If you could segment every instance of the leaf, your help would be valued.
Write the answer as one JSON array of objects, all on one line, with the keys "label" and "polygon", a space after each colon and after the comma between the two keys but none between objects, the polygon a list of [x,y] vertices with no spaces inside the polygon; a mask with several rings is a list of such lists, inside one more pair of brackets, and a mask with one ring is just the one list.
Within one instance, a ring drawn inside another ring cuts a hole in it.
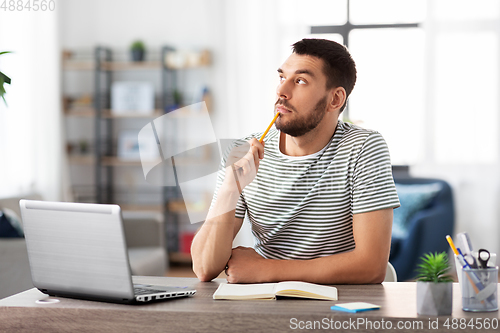
[{"label": "leaf", "polygon": [[418,275],[416,277],[418,281],[435,282],[437,283],[442,282],[449,282],[453,281],[451,277],[445,274],[450,268],[448,257],[445,251],[441,253],[432,253],[424,254],[421,258],[421,263],[417,265],[417,271]]},{"label": "leaf", "polygon": [[0,75],[0,98],[1,96],[3,100],[6,106],[7,106],[7,103],[4,96],[6,92],[3,86],[4,82],[4,77],[5,77],[4,75]]},{"label": "leaf", "polygon": [[[11,83],[11,79],[7,76],[1,72],[0,73],[0,96],[3,100],[6,106],[7,104],[7,103],[4,96],[6,92],[4,86],[5,82],[6,84],[10,84]],[[0,55],[10,53],[12,53],[12,51],[2,51],[4,52],[0,52]]]},{"label": "leaf", "polygon": [[2,80],[0,84],[3,85],[4,82],[8,84],[11,84],[11,79],[3,73],[1,71],[0,74],[0,79]]}]

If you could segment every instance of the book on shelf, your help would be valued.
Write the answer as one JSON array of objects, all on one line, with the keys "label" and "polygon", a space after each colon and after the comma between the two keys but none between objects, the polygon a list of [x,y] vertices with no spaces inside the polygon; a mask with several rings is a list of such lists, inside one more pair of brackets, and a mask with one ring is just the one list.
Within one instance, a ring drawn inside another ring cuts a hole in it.
[{"label": "book on shelf", "polygon": [[337,300],[338,298],[337,288],[331,286],[327,286],[310,283],[295,281],[285,281],[287,282],[254,284],[232,284],[224,283],[220,284],[213,296],[213,299],[220,300],[239,300],[262,299],[275,299],[278,297],[287,297],[302,298],[322,300]]}]

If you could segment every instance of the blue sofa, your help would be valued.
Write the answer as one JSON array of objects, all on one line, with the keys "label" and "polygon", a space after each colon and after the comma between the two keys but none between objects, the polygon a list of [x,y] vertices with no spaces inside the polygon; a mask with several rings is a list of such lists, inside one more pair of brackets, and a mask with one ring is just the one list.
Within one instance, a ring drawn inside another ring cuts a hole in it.
[{"label": "blue sofa", "polygon": [[423,178],[414,178],[404,174],[399,174],[395,171],[394,176],[395,183],[408,185],[415,184],[430,184],[437,183],[441,184],[441,188],[428,205],[413,215],[408,222],[408,232],[406,238],[392,238],[390,260],[397,273],[399,281],[414,279],[417,274],[416,269],[419,262],[419,258],[425,253],[434,252],[448,252],[449,246],[444,236],[453,234],[454,222],[455,221],[453,195],[450,185],[446,182],[439,179]]}]

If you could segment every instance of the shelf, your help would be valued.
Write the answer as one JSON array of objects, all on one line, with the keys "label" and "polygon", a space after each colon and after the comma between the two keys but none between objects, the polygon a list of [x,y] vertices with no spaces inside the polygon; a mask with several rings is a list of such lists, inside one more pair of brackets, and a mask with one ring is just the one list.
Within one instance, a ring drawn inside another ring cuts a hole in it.
[{"label": "shelf", "polygon": [[120,204],[121,209],[124,211],[148,212],[154,212],[163,213],[163,205],[149,205],[129,204]]},{"label": "shelf", "polygon": [[63,63],[63,70],[74,71],[87,71],[94,70],[95,68],[95,64],[93,61],[77,60],[65,60]]},{"label": "shelf", "polygon": [[[147,61],[136,62],[128,60],[130,56],[129,50],[114,53],[110,48],[98,47],[91,51],[85,50],[62,50],[61,68],[69,74],[63,75],[63,79],[69,79],[71,84],[81,78],[85,79],[84,85],[92,82],[87,76],[92,75],[99,80],[94,82],[93,93],[84,92],[83,88],[75,89],[70,85],[66,88],[68,95],[62,95],[63,115],[70,131],[84,121],[81,132],[71,133],[71,141],[67,142],[67,159],[72,166],[71,170],[94,177],[93,183],[71,188],[79,199],[89,202],[118,202],[124,211],[158,213],[167,214],[166,229],[172,239],[168,243],[171,261],[179,263],[192,263],[190,253],[183,253],[179,247],[179,236],[180,224],[185,222],[187,210],[199,212],[206,208],[210,201],[183,202],[178,188],[173,190],[142,183],[132,185],[121,181],[125,173],[138,177],[142,166],[139,154],[133,155],[131,160],[117,157],[121,130],[133,130],[138,132],[149,122],[165,122],[166,129],[179,127],[193,120],[206,120],[206,113],[201,112],[201,107],[191,107],[181,106],[166,117],[161,117],[172,108],[174,93],[178,87],[176,71],[181,70],[201,69],[211,64],[211,53],[207,50],[174,50],[168,46],[164,46],[157,52],[148,52]],[[160,94],[156,93],[153,106],[159,107],[147,113],[136,110],[114,112],[111,108],[111,95],[113,82],[119,79],[117,72],[124,73],[131,77],[142,78],[142,74],[155,75],[153,82],[156,86],[159,76],[161,80]],[[205,164],[212,160],[208,145],[205,153],[187,152],[180,157],[175,157],[175,166]],[[91,121],[94,121],[94,133],[84,133]],[[205,78],[206,71],[201,71],[201,77]],[[164,104],[168,105],[165,109],[159,108]],[[86,134],[93,134],[92,139]],[[97,155],[98,151],[105,155]],[[162,168],[163,162],[157,167]]]},{"label": "shelf", "polygon": [[74,117],[95,117],[95,108],[94,108],[90,106],[83,106],[79,107],[72,107],[64,110],[64,114],[67,116]]},{"label": "shelf", "polygon": [[70,164],[79,165],[93,165],[95,160],[93,155],[87,154],[89,155],[78,155],[74,154],[76,155],[68,155],[68,160]]},{"label": "shelf", "polygon": [[155,118],[160,116],[164,114],[163,110],[161,109],[156,109],[152,112],[154,113],[146,114],[142,114],[138,112],[140,111],[133,112],[135,111],[130,111],[126,113],[120,114],[113,114],[111,109],[103,109],[102,112],[101,117],[104,118]]},{"label": "shelf", "polygon": [[[141,160],[127,160],[121,159],[117,157],[111,157],[103,156],[101,160],[103,166],[141,166]],[[68,155],[68,159],[71,164],[91,165],[95,164],[95,156],[90,154],[88,155],[78,155]]]},{"label": "shelf", "polygon": [[[143,166],[140,159],[135,160],[130,160],[124,159],[114,156],[102,156],[101,162],[103,166]],[[90,154],[86,155],[79,155],[75,154],[68,156],[68,160],[70,164],[93,165],[95,160],[95,156]],[[201,165],[207,163],[209,157],[204,157],[199,159],[195,158],[178,158],[174,159],[177,166],[190,165],[188,166],[197,165]]]},{"label": "shelf", "polygon": [[[129,204],[119,204],[123,211],[128,211],[151,212],[156,212],[163,213],[164,206],[160,204],[156,205],[149,205]],[[175,201],[169,201],[168,204],[169,211],[175,213],[181,213],[186,212],[184,204],[182,200],[177,200]]]},{"label": "shelf", "polygon": [[[164,114],[162,109],[154,109],[153,113],[147,114],[131,111],[126,113],[120,114],[113,114],[111,109],[104,109],[101,114],[101,118],[110,119],[127,119],[150,118],[156,118],[161,116]],[[89,117],[93,118],[96,114],[95,108],[89,106],[87,107],[72,107],[63,111],[65,115],[71,117]]]},{"label": "shelf", "polygon": [[[107,71],[124,71],[147,70],[162,70],[162,63],[159,61],[147,61],[137,62],[129,61],[117,62],[113,62],[103,61],[101,63],[100,70]],[[68,60],[63,63],[63,69],[69,71],[90,71],[95,70],[96,64],[92,61],[86,61]],[[204,67],[208,65],[207,63],[203,63],[198,65],[194,65],[186,64],[181,66],[171,65],[167,65],[167,68],[173,70],[196,68]]]},{"label": "shelf", "polygon": [[[154,109],[153,112],[148,114],[140,113],[144,111],[137,111],[131,110],[125,113],[119,114],[113,114],[113,111],[110,109],[103,109],[101,113],[101,118],[108,119],[129,119],[152,118],[157,118],[166,114],[162,109]],[[70,117],[95,117],[96,113],[95,108],[89,105],[87,106],[78,106],[70,107],[64,110],[64,115]],[[196,110],[191,110],[186,106],[182,106],[179,108],[186,108],[181,112],[177,112],[173,113],[168,117],[182,119],[193,118],[204,115]]]},{"label": "shelf", "polygon": [[140,166],[142,165],[140,159],[136,160],[132,160],[122,159],[118,157],[113,157],[103,156],[102,159],[102,165],[109,166]]},{"label": "shelf", "polygon": [[[211,54],[208,50],[205,50],[198,52],[176,51],[167,53],[167,54],[164,60],[166,68],[172,70],[178,70],[205,67],[211,65]],[[106,71],[153,70],[162,70],[162,61],[160,60],[152,61],[101,61],[99,70]],[[96,69],[96,62],[93,60],[80,60],[72,59],[71,52],[66,51],[66,55],[63,51],[63,70],[73,71],[90,71]]]},{"label": "shelf", "polygon": [[128,61],[118,62],[114,62],[102,61],[101,64],[101,70],[110,71],[116,71],[139,70],[160,70],[162,67],[160,61],[142,61],[138,62]]},{"label": "shelf", "polygon": [[[122,159],[118,157],[113,157],[103,156],[101,160],[103,166],[141,166],[141,159],[134,160],[130,160]],[[68,159],[71,164],[90,165],[95,164],[95,155],[69,155]]]}]

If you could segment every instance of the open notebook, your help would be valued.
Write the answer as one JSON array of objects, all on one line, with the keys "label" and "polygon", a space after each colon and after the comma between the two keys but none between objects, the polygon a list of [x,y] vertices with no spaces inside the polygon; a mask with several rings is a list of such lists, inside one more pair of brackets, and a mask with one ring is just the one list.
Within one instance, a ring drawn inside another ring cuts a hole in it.
[{"label": "open notebook", "polygon": [[310,283],[294,281],[286,281],[288,282],[255,284],[220,284],[213,296],[213,299],[239,300],[260,299],[274,299],[278,296],[294,297],[324,300],[337,300],[338,298],[337,289],[334,287],[314,284]]}]

